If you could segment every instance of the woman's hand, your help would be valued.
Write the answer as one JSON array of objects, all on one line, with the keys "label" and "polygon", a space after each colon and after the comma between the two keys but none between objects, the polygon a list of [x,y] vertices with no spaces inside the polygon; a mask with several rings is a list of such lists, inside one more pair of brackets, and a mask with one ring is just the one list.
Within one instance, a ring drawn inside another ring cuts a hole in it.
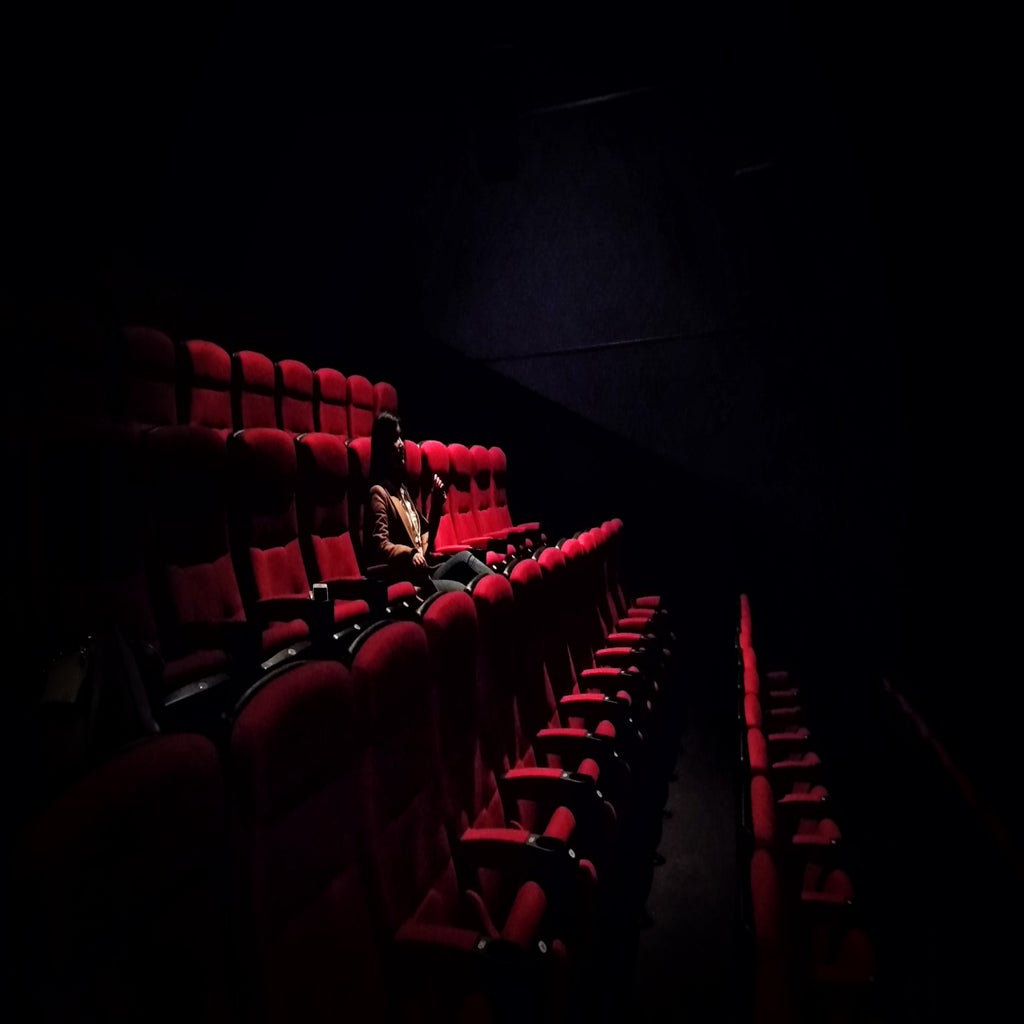
[{"label": "woman's hand", "polygon": [[446,497],[446,492],[444,482],[436,473],[433,478],[432,489],[432,494],[435,498],[439,497],[443,499]]},{"label": "woman's hand", "polygon": [[412,558],[412,565],[417,568],[423,568],[427,566],[427,562],[425,557],[420,551],[414,551]]}]

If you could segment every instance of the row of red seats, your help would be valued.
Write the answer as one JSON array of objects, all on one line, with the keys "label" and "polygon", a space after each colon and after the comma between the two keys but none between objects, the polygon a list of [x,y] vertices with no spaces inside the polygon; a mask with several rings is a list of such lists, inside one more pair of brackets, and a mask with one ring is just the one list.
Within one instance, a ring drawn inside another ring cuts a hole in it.
[{"label": "row of red seats", "polygon": [[841,867],[842,835],[838,824],[830,816],[831,798],[821,779],[821,759],[810,747],[810,732],[804,725],[799,693],[786,672],[759,673],[753,642],[749,601],[745,593],[740,600],[738,697],[741,738],[741,838],[751,857],[742,886],[752,944],[752,1018],[755,1024],[780,1022],[873,1021],[872,992],[877,963],[872,943],[858,922],[853,882]]},{"label": "row of red seats", "polygon": [[[225,682],[236,688],[312,642],[325,650],[340,631],[390,611],[399,613],[418,601],[412,583],[391,581],[382,568],[368,564],[366,522],[370,441],[322,433],[292,434],[272,428],[251,428],[228,435],[197,426],[163,426],[144,431],[95,427],[72,438],[58,432],[42,455],[39,526],[38,612],[50,631],[49,650],[62,651],[113,625],[122,631],[135,651],[145,651],[145,675],[156,706],[168,708],[201,694],[205,702]],[[480,552],[501,564],[541,533],[513,527],[506,500],[503,451],[430,442],[406,444],[406,456],[413,499],[422,506],[435,472],[449,480],[448,509],[441,521],[439,552],[497,543],[500,552]],[[312,600],[315,583],[327,584],[329,602]]]},{"label": "row of red seats", "polygon": [[235,706],[221,751],[204,737],[183,733],[141,739],[66,789],[21,832],[14,857],[17,982],[32,1019],[328,1020],[347,1014],[370,1020],[573,1019],[581,1003],[600,1004],[604,981],[585,970],[602,908],[639,863],[627,853],[660,817],[651,795],[665,759],[655,749],[669,704],[672,630],[657,597],[628,603],[621,578],[622,523],[614,521],[519,559],[506,575],[481,575],[466,592],[436,594],[418,608],[414,621],[381,621],[364,629],[336,659],[291,661],[266,674]]},{"label": "row of red seats", "polygon": [[210,340],[188,340],[178,345],[162,331],[146,327],[125,327],[111,340],[95,342],[95,351],[76,353],[69,366],[57,367],[50,397],[55,419],[63,423],[112,420],[139,428],[183,424],[202,426],[225,433],[255,427],[278,428],[294,434],[319,431],[346,438],[369,437],[376,414],[384,410],[397,412],[398,398],[395,386],[383,381],[374,383],[360,375],[347,376],[333,367],[314,370],[299,360],[285,359],[275,362],[262,353],[246,350],[230,353]]}]

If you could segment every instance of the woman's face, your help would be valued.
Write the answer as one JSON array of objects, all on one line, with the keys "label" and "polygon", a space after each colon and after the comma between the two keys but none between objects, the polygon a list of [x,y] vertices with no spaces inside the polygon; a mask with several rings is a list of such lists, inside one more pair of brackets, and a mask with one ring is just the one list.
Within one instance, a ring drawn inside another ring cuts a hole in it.
[{"label": "woman's face", "polygon": [[393,442],[392,454],[393,466],[405,469],[405,450],[400,428],[396,432],[395,438]]}]

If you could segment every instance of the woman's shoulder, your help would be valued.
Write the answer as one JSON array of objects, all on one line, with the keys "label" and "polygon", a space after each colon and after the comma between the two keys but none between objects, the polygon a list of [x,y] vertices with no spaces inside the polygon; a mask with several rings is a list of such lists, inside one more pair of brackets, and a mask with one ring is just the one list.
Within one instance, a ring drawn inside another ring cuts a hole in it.
[{"label": "woman's shoulder", "polygon": [[383,501],[388,501],[390,497],[389,491],[384,484],[376,483],[371,485],[368,492],[370,497]]}]

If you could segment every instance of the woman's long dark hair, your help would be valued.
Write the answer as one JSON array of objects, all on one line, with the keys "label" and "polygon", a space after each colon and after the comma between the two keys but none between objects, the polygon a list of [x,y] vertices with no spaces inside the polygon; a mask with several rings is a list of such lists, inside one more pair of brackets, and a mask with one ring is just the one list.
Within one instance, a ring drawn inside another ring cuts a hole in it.
[{"label": "woman's long dark hair", "polygon": [[394,441],[400,430],[400,420],[396,415],[388,411],[381,411],[374,421],[371,433],[371,449],[369,479],[371,485],[380,484],[390,491],[396,491],[405,481],[401,479],[394,479]]}]

